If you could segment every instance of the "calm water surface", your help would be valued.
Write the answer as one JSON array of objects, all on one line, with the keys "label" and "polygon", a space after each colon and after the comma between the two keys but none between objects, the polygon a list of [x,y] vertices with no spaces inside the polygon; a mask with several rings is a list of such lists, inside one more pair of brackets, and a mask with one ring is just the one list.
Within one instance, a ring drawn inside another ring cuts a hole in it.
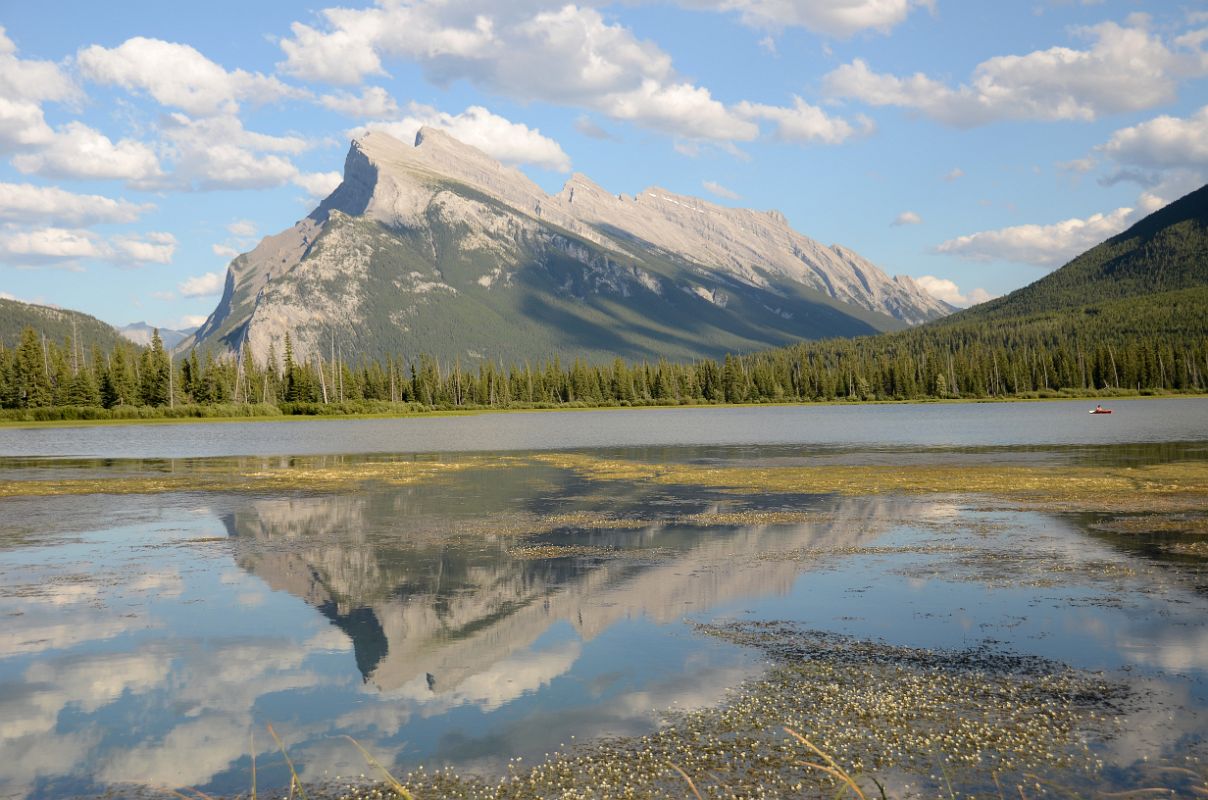
[{"label": "calm water surface", "polygon": [[35,428],[0,428],[0,456],[89,456],[107,458],[171,458],[207,456],[530,450],[698,445],[807,445],[819,448],[913,448],[1175,442],[1204,440],[1208,429],[1208,398],[1111,401],[1112,416],[1090,416],[1091,401],[1072,401],[1020,403],[623,409],[585,411],[488,414],[453,417],[342,420],[338,419]]},{"label": "calm water surface", "polygon": [[[1105,532],[1106,516],[1006,511],[945,498],[736,495],[696,488],[592,481],[552,465],[526,463],[505,469],[471,469],[432,483],[341,493],[106,495],[0,500],[0,797],[54,798],[101,792],[114,785],[186,786],[229,795],[249,790],[252,731],[261,785],[285,785],[289,778],[262,725],[272,722],[309,783],[364,773],[364,763],[341,736],[351,735],[396,769],[446,765],[487,776],[501,774],[512,757],[533,758],[595,737],[650,732],[666,709],[708,706],[765,667],[757,653],[694,633],[688,621],[774,619],[901,645],[941,648],[992,646],[1127,678],[1144,688],[1145,704],[1121,711],[1123,735],[1101,749],[1110,769],[1201,752],[1208,727],[1208,579],[1202,558],[1170,555],[1159,538]],[[792,463],[797,460],[1071,459],[1105,463],[1205,458],[1208,402],[1181,400],[1116,402],[1111,419],[1090,418],[1083,403],[588,412],[380,421],[329,421],[0,431],[0,480],[60,473],[106,476],[159,468],[214,468],[202,455],[570,448],[650,460]],[[809,521],[775,525],[685,525],[684,515],[749,511],[812,511]],[[651,520],[631,530],[593,528],[590,515],[604,513]],[[867,547],[913,549],[909,554],[844,553]],[[579,522],[540,523],[577,513]],[[954,560],[953,544],[971,551]]]}]

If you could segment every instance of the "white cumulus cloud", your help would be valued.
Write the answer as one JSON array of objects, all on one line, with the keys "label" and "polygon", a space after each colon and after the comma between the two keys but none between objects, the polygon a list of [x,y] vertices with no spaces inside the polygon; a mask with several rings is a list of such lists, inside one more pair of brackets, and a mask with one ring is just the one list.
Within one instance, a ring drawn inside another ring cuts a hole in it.
[{"label": "white cumulus cloud", "polygon": [[1163,115],[1143,123],[1116,131],[1101,149],[1107,156],[1121,163],[1151,168],[1190,167],[1208,167],[1208,106],[1204,106],[1196,113],[1186,118]]},{"label": "white cumulus cloud", "polygon": [[615,119],[630,122],[669,134],[698,139],[728,141],[734,140],[745,141],[754,139],[759,133],[758,126],[742,117],[713,97],[708,89],[685,82],[666,84],[650,79],[645,81],[635,90],[611,94],[600,99],[599,110]]},{"label": "white cumulus cloud", "polygon": [[170,232],[151,232],[140,236],[136,235],[114,237],[111,241],[113,252],[110,260],[127,260],[139,263],[151,263],[168,264],[172,261],[178,242]]},{"label": "white cumulus cloud", "polygon": [[225,284],[225,273],[216,271],[189,278],[178,284],[178,290],[183,297],[203,297],[217,295],[222,292]]},{"label": "white cumulus cloud", "polygon": [[227,115],[193,118],[178,112],[167,116],[161,124],[164,139],[171,151],[174,162],[174,174],[162,181],[170,188],[209,190],[270,188],[292,182],[299,174],[299,170],[287,156],[301,153],[312,145],[308,140],[295,136],[276,136],[246,130],[237,116]]},{"label": "white cumulus cloud", "polygon": [[102,260],[125,266],[135,266],[147,263],[170,264],[178,242],[172,234],[164,232],[120,235],[108,239],[88,230],[52,227],[6,231],[0,234],[0,261],[21,266],[61,265],[70,266],[82,260]]},{"label": "white cumulus cloud", "polygon": [[280,41],[287,59],[278,66],[283,72],[310,79],[351,85],[382,71],[382,58],[399,58],[419,64],[432,82],[443,86],[461,80],[520,101],[539,101],[594,110],[609,117],[682,136],[715,140],[752,139],[759,133],[755,125],[738,117],[706,89],[676,76],[670,57],[653,42],[638,39],[629,28],[607,21],[598,10],[587,6],[549,2],[510,4],[453,4],[431,0],[404,4],[391,4],[365,9],[328,8],[322,12],[323,29],[295,23],[292,38]]},{"label": "white cumulus cloud", "polygon": [[42,144],[50,139],[53,132],[46,122],[42,108],[42,102],[72,103],[83,96],[68,74],[58,65],[48,61],[18,58],[16,44],[8,37],[4,27],[0,25],[0,152],[26,146]]},{"label": "white cumulus cloud", "polygon": [[302,91],[286,85],[275,77],[241,70],[228,71],[189,45],[136,36],[111,49],[94,44],[77,53],[76,62],[82,75],[92,82],[119,86],[128,90],[144,91],[163,105],[178,108],[192,115],[201,116],[235,112],[241,100],[263,103],[285,97],[300,96]]},{"label": "white cumulus cloud", "polygon": [[108,253],[100,236],[88,231],[49,227],[39,229],[0,232],[0,260],[20,265],[37,265],[65,261],[103,257]]},{"label": "white cumulus cloud", "polygon": [[906,210],[897,215],[891,224],[893,226],[918,225],[923,222],[922,218],[917,212]]},{"label": "white cumulus cloud", "polygon": [[320,103],[325,107],[351,117],[364,118],[389,118],[397,116],[401,111],[394,98],[382,87],[366,87],[359,96],[346,92],[324,95],[320,99]]},{"label": "white cumulus cloud", "polygon": [[298,22],[291,24],[292,38],[282,38],[279,43],[286,56],[286,61],[278,65],[284,71],[303,80],[343,84],[357,84],[370,75],[385,75],[380,59],[374,47],[376,14],[369,16],[366,25],[358,24],[357,11],[336,8],[324,10],[332,29],[326,32]]},{"label": "white cumulus cloud", "polygon": [[[732,105],[715,97],[709,88],[678,74],[669,55],[653,41],[641,39],[630,29],[607,19],[595,6],[606,4],[601,0],[572,4],[547,0],[528,0],[523,3],[488,3],[483,0],[416,0],[406,3],[383,2],[366,9],[326,8],[317,25],[293,24],[292,36],[279,42],[286,59],[277,66],[284,72],[311,80],[355,85],[369,76],[384,74],[383,62],[396,58],[419,65],[431,82],[442,87],[463,80],[483,90],[526,103],[535,101],[576,108],[686,140],[730,144],[758,138],[761,120],[772,124],[775,135],[786,141],[836,143],[873,129],[866,117],[853,122],[829,115],[798,97],[785,106],[746,102]],[[705,10],[739,13],[744,22],[763,28],[803,27],[844,35],[865,29],[888,30],[927,0],[845,0],[841,3],[816,0],[685,0],[681,4]],[[395,121],[386,97],[371,88],[359,94],[324,95],[320,102],[341,112],[365,116],[376,103],[383,113],[371,114],[380,122]],[[604,139],[608,134],[587,116],[576,125],[583,134]]]},{"label": "white cumulus cloud", "polygon": [[19,171],[57,178],[88,179],[120,179],[136,185],[157,179],[163,174],[159,161],[154,151],[147,145],[132,139],[124,139],[114,142],[102,133],[78,121],[72,121],[56,131],[37,149],[14,156],[12,163]]},{"label": "white cumulus cloud", "polygon": [[188,330],[196,328],[206,321],[207,315],[184,315],[175,323],[172,329],[177,330]]},{"label": "white cumulus cloud", "polygon": [[1085,219],[1074,218],[1047,225],[1030,224],[980,232],[951,239],[937,246],[938,252],[976,261],[1003,261],[1030,264],[1043,267],[1056,267],[1125,229],[1133,221],[1134,211],[1130,208],[1120,208],[1107,214],[1095,214]]},{"label": "white cumulus cloud", "polygon": [[329,195],[342,181],[342,173],[331,171],[333,172],[309,173],[301,173],[293,178],[293,183],[305,190],[310,198],[320,200]]},{"label": "white cumulus cloud", "polygon": [[966,128],[999,120],[1093,120],[1106,114],[1141,110],[1174,100],[1178,79],[1208,74],[1208,56],[1188,53],[1185,47],[1171,46],[1149,30],[1145,15],[1133,15],[1124,26],[1111,21],[1075,31],[1078,36],[1092,40],[1087,49],[1058,46],[1021,55],[998,56],[979,63],[968,82],[955,87],[920,73],[904,76],[875,72],[864,59],[857,59],[834,70],[823,79],[826,89],[831,96],[857,99],[874,106],[897,106],[915,109],[941,122]]},{"label": "white cumulus cloud", "polygon": [[472,106],[458,114],[452,114],[424,105],[412,102],[408,107],[406,116],[400,120],[371,122],[349,132],[351,136],[358,136],[369,130],[380,130],[405,142],[411,142],[420,128],[425,126],[442,129],[460,141],[482,150],[497,160],[512,164],[529,164],[561,172],[569,171],[571,164],[570,158],[556,141],[521,123],[513,122],[480,106]]},{"label": "white cumulus cloud", "polygon": [[786,141],[807,143],[838,144],[853,136],[871,133],[874,127],[872,121],[864,117],[858,118],[856,126],[842,118],[831,116],[821,109],[806,102],[800,97],[795,96],[792,108],[743,101],[736,106],[735,110],[740,116],[750,119],[765,119],[775,123],[776,137]]},{"label": "white cumulus cloud", "polygon": [[0,96],[0,151],[5,151],[24,146],[41,144],[51,140],[54,131],[46,122],[41,105],[34,101]]},{"label": "white cumulus cloud", "polygon": [[919,7],[933,8],[932,0],[845,0],[839,3],[832,0],[680,0],[680,4],[690,8],[707,9],[725,12],[738,12],[745,25],[762,29],[778,30],[790,27],[799,27],[836,37],[845,38],[862,31],[871,30],[886,33],[904,21],[913,9]]},{"label": "white cumulus cloud", "polygon": [[996,297],[981,287],[975,288],[967,292],[962,292],[957,284],[952,280],[929,275],[914,278],[915,282],[934,297],[955,306],[962,307],[967,307],[981,303]]},{"label": "white cumulus cloud", "polygon": [[23,223],[43,222],[60,226],[85,226],[101,223],[127,223],[135,221],[142,214],[153,208],[151,204],[137,204],[121,199],[115,199],[99,195],[76,194],[57,187],[37,186],[31,184],[0,183],[0,220]]}]

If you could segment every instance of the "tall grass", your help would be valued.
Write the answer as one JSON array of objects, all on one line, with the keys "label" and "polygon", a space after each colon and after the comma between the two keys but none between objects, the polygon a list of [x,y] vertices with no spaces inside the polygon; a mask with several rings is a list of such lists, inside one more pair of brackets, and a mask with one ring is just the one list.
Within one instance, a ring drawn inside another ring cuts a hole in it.
[{"label": "tall grass", "polygon": [[119,406],[109,409],[91,406],[57,406],[0,410],[0,421],[38,422],[61,421],[187,419],[280,417],[284,412],[274,404],[252,404],[180,405],[174,407],[158,406]]}]

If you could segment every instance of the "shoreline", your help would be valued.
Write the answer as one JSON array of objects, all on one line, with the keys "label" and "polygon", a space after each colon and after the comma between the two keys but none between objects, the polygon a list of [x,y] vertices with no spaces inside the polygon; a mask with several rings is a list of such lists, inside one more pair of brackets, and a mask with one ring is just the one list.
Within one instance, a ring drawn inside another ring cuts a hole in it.
[{"label": "shoreline", "polygon": [[362,420],[407,419],[529,413],[680,409],[738,409],[804,407],[997,404],[1131,400],[1159,400],[1208,397],[1208,393],[1183,392],[1102,394],[1043,397],[926,398],[895,400],[829,400],[743,403],[697,403],[614,405],[562,405],[543,407],[501,407],[441,408],[394,412],[362,412],[319,414],[285,414],[209,416],[146,417],[95,419],[32,420],[0,419],[0,429],[23,429],[214,423],[265,422],[293,422],[303,420]]}]

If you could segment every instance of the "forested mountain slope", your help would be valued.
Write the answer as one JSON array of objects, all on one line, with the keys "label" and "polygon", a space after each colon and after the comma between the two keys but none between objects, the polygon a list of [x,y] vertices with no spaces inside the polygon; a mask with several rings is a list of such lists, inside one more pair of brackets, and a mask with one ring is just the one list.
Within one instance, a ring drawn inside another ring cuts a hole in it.
[{"label": "forested mountain slope", "polygon": [[1056,271],[1017,291],[954,315],[933,325],[940,327],[978,321],[1021,319],[1051,311],[1085,309],[1112,305],[1116,300],[1142,298],[1145,309],[1153,305],[1152,297],[1163,293],[1208,286],[1208,185],[1143,218],[1127,230],[1084,253]]},{"label": "forested mountain slope", "polygon": [[75,334],[79,340],[78,344],[86,351],[90,351],[95,344],[108,352],[121,337],[114,327],[84,313],[0,298],[0,345],[15,349],[25,328],[33,328],[39,335],[60,344]]},{"label": "forested mountain slope", "polygon": [[1030,392],[1157,389],[1200,390],[1208,387],[1208,206],[1208,187],[1204,187],[1144,218],[1124,232],[1087,251],[1053,273],[1013,293],[907,331],[845,341],[806,343],[764,357],[768,359],[827,364],[822,373],[841,383],[844,372],[854,394],[881,397],[1010,395]]}]

